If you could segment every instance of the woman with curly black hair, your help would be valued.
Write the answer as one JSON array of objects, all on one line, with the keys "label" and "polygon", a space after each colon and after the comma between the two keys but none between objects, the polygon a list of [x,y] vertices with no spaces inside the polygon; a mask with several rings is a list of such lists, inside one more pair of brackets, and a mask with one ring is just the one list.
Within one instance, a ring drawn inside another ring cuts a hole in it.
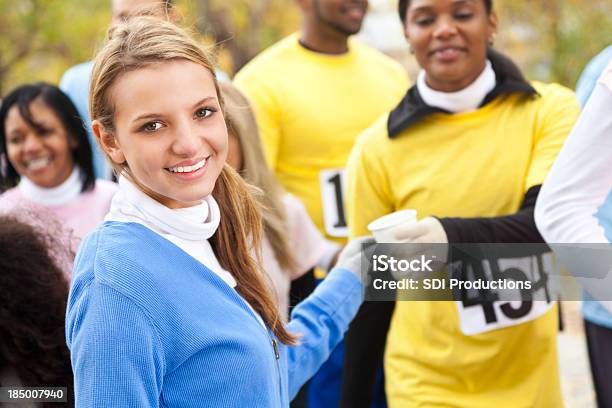
[{"label": "woman with curly black hair", "polygon": [[[73,255],[66,244],[58,241],[57,235],[49,227],[39,231],[29,224],[12,215],[1,215],[0,220],[0,300],[0,382],[1,387],[67,387],[68,405],[73,406],[73,378],[64,331],[64,319],[68,294],[68,283],[60,266]],[[48,406],[58,407],[57,403]]]}]

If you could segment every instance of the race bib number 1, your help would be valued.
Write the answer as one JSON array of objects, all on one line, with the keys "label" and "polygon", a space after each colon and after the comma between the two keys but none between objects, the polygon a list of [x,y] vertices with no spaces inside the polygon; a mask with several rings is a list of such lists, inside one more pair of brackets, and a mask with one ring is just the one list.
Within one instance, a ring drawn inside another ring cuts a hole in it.
[{"label": "race bib number 1", "polygon": [[348,231],[343,199],[344,193],[344,185],[345,169],[331,169],[320,172],[320,183],[322,203],[325,230],[327,234],[333,237],[348,237]]},{"label": "race bib number 1", "polygon": [[548,276],[547,271],[551,265],[553,255],[549,254],[531,256],[523,258],[501,259],[492,262],[485,260],[478,264],[460,266],[468,280],[486,280],[509,279],[520,281],[530,280],[533,284],[524,297],[534,299],[545,299],[543,300],[511,300],[507,301],[501,300],[496,291],[486,290],[462,290],[461,301],[456,301],[460,321],[461,331],[466,335],[474,335],[524,323],[536,319],[549,311],[554,303],[552,299],[556,297],[551,291],[548,284]]}]

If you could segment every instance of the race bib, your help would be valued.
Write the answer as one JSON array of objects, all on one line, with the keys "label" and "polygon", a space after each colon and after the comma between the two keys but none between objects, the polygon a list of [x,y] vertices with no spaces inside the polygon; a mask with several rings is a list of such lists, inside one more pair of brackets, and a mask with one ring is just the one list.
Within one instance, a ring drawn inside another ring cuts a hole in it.
[{"label": "race bib", "polygon": [[324,223],[325,230],[327,234],[333,237],[348,237],[348,231],[343,199],[344,195],[344,185],[345,169],[331,169],[329,170],[324,170],[320,172],[320,183]]},{"label": "race bib", "polygon": [[557,292],[550,288],[547,271],[552,271],[554,267],[554,259],[552,253],[546,253],[519,258],[488,260],[479,260],[472,263],[451,266],[456,272],[460,269],[464,279],[472,281],[489,281],[512,280],[516,282],[522,282],[531,281],[530,289],[521,288],[511,295],[508,289],[501,290],[483,289],[460,289],[462,300],[456,301],[460,322],[461,331],[466,335],[474,335],[524,323],[536,319],[546,313],[553,306]]}]

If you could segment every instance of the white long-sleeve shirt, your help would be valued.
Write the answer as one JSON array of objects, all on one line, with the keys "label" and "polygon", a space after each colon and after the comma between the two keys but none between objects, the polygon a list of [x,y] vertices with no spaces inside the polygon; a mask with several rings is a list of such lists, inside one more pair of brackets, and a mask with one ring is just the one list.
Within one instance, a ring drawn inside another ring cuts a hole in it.
[{"label": "white long-sleeve shirt", "polygon": [[[612,242],[612,62],[601,76],[579,119],[563,147],[542,188],[536,205],[535,216],[537,227],[547,243],[608,244]],[[593,294],[599,290],[600,296],[596,296],[608,310],[612,311],[612,281],[612,264],[607,278],[597,284],[598,288],[589,288],[587,283],[584,287]],[[610,289],[606,298],[606,288]]]}]

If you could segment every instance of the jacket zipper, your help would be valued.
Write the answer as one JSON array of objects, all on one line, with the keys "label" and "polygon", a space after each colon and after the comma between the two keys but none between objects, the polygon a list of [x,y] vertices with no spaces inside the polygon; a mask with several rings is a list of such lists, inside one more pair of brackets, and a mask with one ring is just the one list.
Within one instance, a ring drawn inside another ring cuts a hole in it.
[{"label": "jacket zipper", "polygon": [[279,352],[277,343],[275,339],[272,339],[272,344],[274,349],[276,360],[279,360],[280,358],[280,354]]},{"label": "jacket zipper", "polygon": [[[262,328],[267,334],[271,342],[274,354],[277,371],[280,404],[278,405],[282,407],[282,380],[279,363],[280,355],[278,344],[276,340],[268,327],[262,327]],[[256,317],[255,312],[239,294],[233,289],[234,294],[247,310],[247,313],[251,315],[255,319],[258,326],[262,326],[258,318]]]},{"label": "jacket zipper", "polygon": [[278,383],[279,390],[280,406],[282,406],[282,393],[283,395],[282,386],[282,379],[280,371],[280,366],[279,362],[280,358],[280,354],[277,341],[276,340],[273,336],[268,329],[268,334],[270,338],[274,353],[276,367],[277,371]]}]

